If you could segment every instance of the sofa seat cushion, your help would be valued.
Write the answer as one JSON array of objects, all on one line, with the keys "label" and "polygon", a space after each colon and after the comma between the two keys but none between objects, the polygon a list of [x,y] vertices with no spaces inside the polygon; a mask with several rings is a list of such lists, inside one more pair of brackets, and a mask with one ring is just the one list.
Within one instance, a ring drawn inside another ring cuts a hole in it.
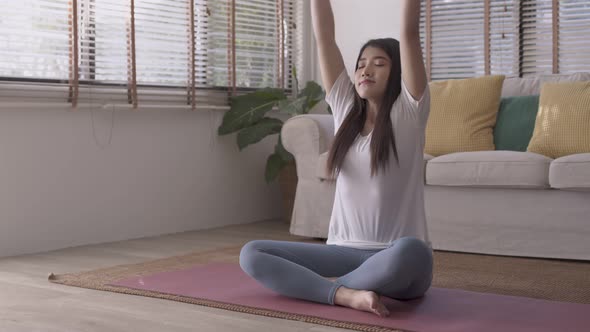
[{"label": "sofa seat cushion", "polygon": [[569,155],[554,160],[550,165],[549,174],[549,182],[552,188],[571,190],[590,191],[590,153],[583,153],[579,154]]},{"label": "sofa seat cushion", "polygon": [[548,173],[552,159],[545,156],[529,152],[507,151],[478,151],[474,152],[463,152],[444,155],[429,160],[426,170],[426,184],[430,185],[447,186],[489,187],[506,188],[527,188],[538,189],[549,188]]}]

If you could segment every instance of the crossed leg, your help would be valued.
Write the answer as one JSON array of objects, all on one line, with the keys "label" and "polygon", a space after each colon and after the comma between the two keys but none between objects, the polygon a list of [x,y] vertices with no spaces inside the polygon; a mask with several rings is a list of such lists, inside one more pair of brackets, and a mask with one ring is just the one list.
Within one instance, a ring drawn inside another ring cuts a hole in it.
[{"label": "crossed leg", "polygon": [[433,259],[431,250],[420,240],[408,236],[394,241],[391,246],[376,253],[367,259],[355,270],[335,280],[336,284],[342,285],[335,293],[334,304],[348,306],[360,310],[372,312],[380,316],[388,316],[389,312],[380,300],[380,295],[402,300],[417,298],[423,296],[431,284]]},{"label": "crossed leg", "polygon": [[[321,303],[342,305],[365,311],[371,311],[381,316],[388,315],[387,309],[380,302],[379,295],[400,299],[409,299],[422,296],[429,287],[432,276],[432,252],[421,240],[408,237],[394,241],[389,248],[381,250],[365,250],[329,245],[279,241],[258,240],[247,243],[240,252],[240,265],[245,272],[266,287],[282,295]],[[333,281],[326,279],[328,277],[340,277]]]}]

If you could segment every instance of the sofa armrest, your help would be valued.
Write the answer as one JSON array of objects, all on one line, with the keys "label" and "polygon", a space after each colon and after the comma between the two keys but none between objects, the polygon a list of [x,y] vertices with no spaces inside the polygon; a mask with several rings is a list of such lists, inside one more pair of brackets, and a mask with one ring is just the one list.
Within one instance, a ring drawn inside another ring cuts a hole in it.
[{"label": "sofa armrest", "polygon": [[311,178],[316,176],[317,163],[320,155],[328,150],[334,138],[334,129],[333,116],[328,114],[308,114],[293,117],[286,121],[281,130],[281,137],[283,145],[287,151],[294,155],[296,161],[298,177]]},{"label": "sofa armrest", "polygon": [[307,114],[294,117],[287,120],[282,129],[281,134],[285,149],[293,154],[302,153],[315,153],[320,154],[328,150],[334,138],[334,121],[332,115],[316,114]]}]

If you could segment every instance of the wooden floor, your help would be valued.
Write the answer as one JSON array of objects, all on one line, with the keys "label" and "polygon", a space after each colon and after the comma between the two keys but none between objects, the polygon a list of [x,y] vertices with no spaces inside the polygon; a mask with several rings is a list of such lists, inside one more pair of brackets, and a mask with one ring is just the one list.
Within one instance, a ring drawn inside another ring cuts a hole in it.
[{"label": "wooden floor", "polygon": [[342,331],[346,330],[293,321],[277,319],[152,298],[98,291],[54,284],[46,280],[49,273],[60,274],[133,263],[189,253],[198,250],[209,250],[242,244],[254,239],[277,239],[281,240],[298,239],[288,234],[288,224],[280,221],[242,225],[149,238],[73,248],[45,253],[0,259],[0,331],[18,332],[23,331],[90,331],[110,332],[121,331],[197,331],[201,332],[216,331],[279,331],[284,332],[319,331]]}]

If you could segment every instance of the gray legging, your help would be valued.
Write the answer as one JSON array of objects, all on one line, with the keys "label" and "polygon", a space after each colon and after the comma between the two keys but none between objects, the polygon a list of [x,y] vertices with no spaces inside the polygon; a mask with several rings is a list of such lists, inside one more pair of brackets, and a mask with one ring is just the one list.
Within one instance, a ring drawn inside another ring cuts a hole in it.
[{"label": "gray legging", "polygon": [[[370,250],[331,245],[265,240],[250,241],[242,249],[240,255],[240,266],[245,272],[264,286],[285,296],[333,305],[336,291],[340,285],[352,289],[369,290],[394,299],[405,300],[423,296],[431,284],[433,260],[432,251],[423,241],[412,237],[405,237],[395,240],[387,249]],[[325,279],[339,277],[334,281]]]}]

